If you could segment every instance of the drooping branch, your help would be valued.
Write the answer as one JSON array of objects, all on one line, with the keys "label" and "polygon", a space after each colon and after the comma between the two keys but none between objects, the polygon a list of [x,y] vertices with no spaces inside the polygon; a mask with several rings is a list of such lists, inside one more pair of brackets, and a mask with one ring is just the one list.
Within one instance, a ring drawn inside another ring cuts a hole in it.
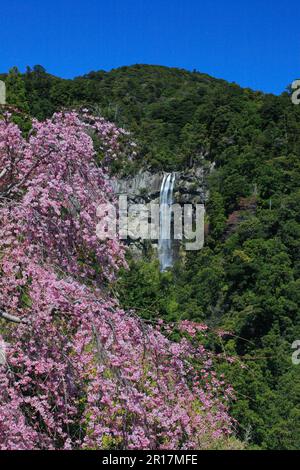
[{"label": "drooping branch", "polygon": [[28,319],[26,318],[21,318],[14,315],[12,315],[8,313],[1,310],[0,311],[0,318],[2,318],[8,321],[10,321],[16,323],[28,323]]},{"label": "drooping branch", "polygon": [[38,167],[45,158],[50,156],[51,154],[52,148],[49,153],[45,155],[44,156],[44,157],[37,160],[34,163],[26,173],[20,181],[16,181],[12,183],[8,186],[4,192],[4,196],[9,196],[13,190],[15,190],[20,187],[28,180],[31,175]]}]

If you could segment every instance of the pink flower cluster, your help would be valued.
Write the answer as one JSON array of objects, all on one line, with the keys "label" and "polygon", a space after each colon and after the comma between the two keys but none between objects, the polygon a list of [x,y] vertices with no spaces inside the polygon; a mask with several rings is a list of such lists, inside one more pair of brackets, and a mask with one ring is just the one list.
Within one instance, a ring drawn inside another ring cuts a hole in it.
[{"label": "pink flower cluster", "polygon": [[[124,249],[118,241],[99,242],[95,235],[97,205],[113,198],[104,170],[97,165],[93,139],[98,139],[109,158],[121,151],[117,143],[122,132],[106,121],[85,116],[81,120],[76,113],[60,113],[43,123],[34,121],[31,135],[25,140],[17,127],[7,119],[0,121],[0,310],[16,318],[18,322],[9,324],[0,319],[0,331],[6,346],[6,363],[0,365],[0,449],[74,449],[87,448],[146,449],[189,449],[210,447],[216,441],[230,434],[232,425],[227,409],[232,392],[211,369],[211,362],[204,349],[191,345],[187,338],[177,343],[170,342],[158,328],[147,325],[132,312],[127,313],[120,309],[110,292],[109,285],[118,269],[124,262]],[[205,327],[183,321],[182,328],[193,336]]]}]

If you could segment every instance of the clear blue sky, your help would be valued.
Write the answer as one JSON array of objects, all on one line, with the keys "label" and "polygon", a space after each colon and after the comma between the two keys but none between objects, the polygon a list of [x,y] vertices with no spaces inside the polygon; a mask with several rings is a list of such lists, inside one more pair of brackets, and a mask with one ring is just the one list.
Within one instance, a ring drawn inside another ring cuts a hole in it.
[{"label": "clear blue sky", "polygon": [[0,0],[0,71],[5,72],[15,64],[23,71],[27,65],[42,64],[50,73],[67,78],[83,74],[91,70],[108,69],[136,63],[160,64],[198,70],[249,87],[279,94],[294,79],[300,77],[300,2],[295,0],[251,0],[77,0]]}]

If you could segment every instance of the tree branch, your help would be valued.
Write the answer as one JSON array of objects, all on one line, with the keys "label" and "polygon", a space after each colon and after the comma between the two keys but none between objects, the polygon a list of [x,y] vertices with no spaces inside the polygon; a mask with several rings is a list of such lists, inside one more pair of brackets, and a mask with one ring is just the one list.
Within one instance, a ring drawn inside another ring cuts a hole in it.
[{"label": "tree branch", "polygon": [[10,321],[16,323],[28,323],[28,319],[26,318],[21,318],[10,314],[1,310],[0,311],[0,318],[2,318],[8,321]]}]

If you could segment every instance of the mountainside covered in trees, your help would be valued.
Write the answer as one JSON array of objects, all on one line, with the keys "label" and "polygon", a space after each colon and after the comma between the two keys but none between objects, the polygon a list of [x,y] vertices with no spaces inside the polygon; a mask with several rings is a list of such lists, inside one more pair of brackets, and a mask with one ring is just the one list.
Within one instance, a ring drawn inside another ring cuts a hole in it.
[{"label": "mountainside covered in trees", "polygon": [[[220,328],[227,332],[217,339],[215,335],[207,338],[207,346],[222,356],[233,358],[229,364],[221,361],[215,365],[231,380],[238,398],[232,407],[232,415],[239,421],[239,437],[253,446],[271,449],[300,449],[300,366],[293,365],[291,360],[293,340],[300,339],[300,192],[299,188],[300,166],[300,107],[292,104],[288,91],[276,96],[255,92],[200,73],[155,66],[137,65],[106,72],[93,72],[73,80],[64,80],[47,74],[40,65],[21,75],[16,70],[0,77],[6,81],[8,103],[39,119],[44,119],[60,108],[86,107],[130,131],[138,146],[138,158],[133,162],[114,162],[114,170],[130,174],[143,165],[153,171],[180,169],[204,160],[215,163],[215,169],[209,179],[210,198],[207,207],[208,233],[203,251],[190,254],[171,271],[159,274],[157,263],[150,257],[138,262],[129,259],[130,271],[125,271],[115,285],[124,308],[133,308],[142,316],[150,320],[164,319],[170,322],[187,319],[207,323],[212,331]],[[15,119],[28,131],[26,117],[17,115]]]}]

